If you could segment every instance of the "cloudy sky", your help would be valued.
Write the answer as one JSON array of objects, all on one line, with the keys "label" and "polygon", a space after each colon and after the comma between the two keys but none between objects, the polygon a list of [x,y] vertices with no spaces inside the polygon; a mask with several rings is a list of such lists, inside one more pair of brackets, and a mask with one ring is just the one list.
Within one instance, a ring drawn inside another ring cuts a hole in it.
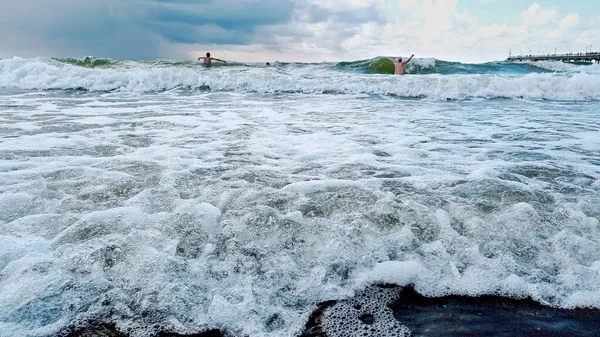
[{"label": "cloudy sky", "polygon": [[417,56],[468,62],[481,62],[505,59],[511,48],[513,54],[528,53],[578,52],[588,49],[600,50],[600,7],[597,0],[564,1],[560,0],[249,0],[0,0],[0,57],[23,56],[82,57],[87,55],[120,59],[166,59],[181,60],[192,59],[210,51],[214,57],[244,61],[331,61],[364,59],[379,56],[405,56],[413,53]]}]

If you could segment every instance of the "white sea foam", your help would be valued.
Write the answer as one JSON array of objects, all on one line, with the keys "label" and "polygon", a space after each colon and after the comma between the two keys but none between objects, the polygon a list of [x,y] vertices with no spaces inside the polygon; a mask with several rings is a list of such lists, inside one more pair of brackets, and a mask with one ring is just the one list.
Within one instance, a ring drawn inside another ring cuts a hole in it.
[{"label": "white sea foam", "polygon": [[560,72],[579,73],[596,74],[600,74],[600,64],[587,64],[583,65],[556,61],[538,61],[534,62],[525,62],[538,67]]},{"label": "white sea foam", "polygon": [[[401,77],[385,75],[369,75],[331,70],[321,66],[307,66],[278,69],[243,67],[217,67],[213,69],[189,66],[155,67],[145,64],[125,67],[103,68],[87,68],[41,58],[35,59],[12,58],[0,60],[0,87],[24,89],[82,89],[92,91],[154,92],[177,89],[202,89],[200,90],[269,93],[287,92],[302,93],[333,93],[394,95],[404,97],[423,97],[437,100],[475,98],[495,98],[499,97],[558,100],[600,100],[600,77],[595,71],[570,74],[485,75],[414,75]],[[426,59],[416,62],[428,67],[434,60]]]},{"label": "white sea foam", "polygon": [[421,67],[422,68],[434,68],[436,64],[436,62],[435,58],[413,58],[410,63],[407,64],[407,68],[409,68],[415,65],[417,65]]},{"label": "white sea foam", "polygon": [[[48,336],[69,324],[93,315],[116,321],[121,328],[131,327],[133,336],[147,336],[155,323],[183,333],[218,327],[246,336],[297,336],[317,302],[348,297],[371,282],[412,283],[423,294],[502,294],[527,297],[561,307],[600,306],[600,171],[598,101],[479,100],[442,102],[361,95],[268,95],[235,90],[231,92],[202,91],[81,93],[45,92],[0,93],[0,234],[0,336]],[[547,74],[516,77],[472,76],[474,84],[487,81],[508,92],[521,82],[545,80],[538,90],[548,93],[560,76]],[[562,92],[578,93],[593,89],[584,85],[593,75],[576,73]],[[422,80],[408,76],[388,81],[414,81],[452,82],[452,77],[424,76]],[[458,92],[474,90],[465,82]],[[222,74],[241,71],[234,67]],[[257,77],[263,70],[251,69]],[[42,69],[49,61],[39,60]]]}]

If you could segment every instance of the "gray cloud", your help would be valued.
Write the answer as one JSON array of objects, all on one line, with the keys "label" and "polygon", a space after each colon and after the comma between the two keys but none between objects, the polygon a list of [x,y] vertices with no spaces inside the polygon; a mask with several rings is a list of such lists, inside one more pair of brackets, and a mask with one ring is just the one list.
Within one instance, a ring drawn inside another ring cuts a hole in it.
[{"label": "gray cloud", "polygon": [[[55,56],[60,57],[92,55],[102,57],[125,58],[154,58],[160,53],[161,40],[153,34],[149,34],[144,28],[115,16],[110,8],[117,0],[92,1],[88,0],[82,0],[75,2],[57,1],[32,0],[25,2],[14,2],[4,6],[0,18],[0,37],[6,50],[11,51],[18,56]],[[22,39],[10,38],[15,35],[23,37]]]},{"label": "gray cloud", "polygon": [[[67,1],[28,0],[24,2],[15,1],[5,4],[0,15],[0,41],[3,45],[0,56],[37,56],[78,57],[90,55],[101,57],[140,59],[152,59],[171,56],[169,45],[239,45],[266,44],[271,49],[287,47],[281,43],[306,39],[320,39],[319,45],[332,45],[332,50],[337,50],[336,42],[353,36],[358,33],[357,25],[367,22],[383,22],[384,20],[375,7],[354,11],[345,8],[327,9],[298,0],[135,0],[128,1],[114,0],[89,0]],[[329,29],[324,35],[316,36],[307,28],[318,23],[326,23]]]},{"label": "gray cloud", "polygon": [[346,8],[338,8],[334,9],[328,8],[324,8],[316,4],[312,4],[306,9],[312,22],[321,22],[329,20],[339,22],[339,23],[360,24],[368,22],[377,22],[382,23],[386,22],[385,18],[374,5],[358,10],[353,10]]},{"label": "gray cloud", "polygon": [[241,1],[237,0],[204,1],[173,0],[169,1],[163,0],[161,1],[144,1],[142,6],[129,3],[122,4],[118,10],[122,18],[129,18],[138,25],[145,28],[170,42],[185,43],[248,44],[257,27],[284,23],[290,20],[294,9],[294,4],[292,0]]}]

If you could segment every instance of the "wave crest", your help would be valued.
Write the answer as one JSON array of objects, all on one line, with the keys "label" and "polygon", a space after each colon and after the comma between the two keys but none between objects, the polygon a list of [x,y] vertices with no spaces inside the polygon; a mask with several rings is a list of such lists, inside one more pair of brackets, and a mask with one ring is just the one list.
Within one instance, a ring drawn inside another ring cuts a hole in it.
[{"label": "wave crest", "polygon": [[[555,73],[551,72],[522,74],[458,74],[450,75],[432,74],[424,76],[391,76],[350,71],[355,68],[373,70],[386,69],[388,60],[378,59],[330,65],[316,64],[287,64],[265,67],[243,65],[209,68],[190,62],[175,62],[163,61],[151,63],[114,61],[105,59],[75,61],[38,58],[34,59],[13,58],[0,60],[0,87],[30,90],[73,90],[143,92],[158,92],[168,90],[201,90],[268,93],[343,94],[368,94],[415,98],[442,99],[496,98],[501,97],[558,100],[600,100],[600,75],[584,73]],[[441,62],[430,59],[415,60],[410,72],[427,72],[437,68]]]},{"label": "wave crest", "polygon": [[[334,68],[341,70],[353,71],[362,73],[379,74],[394,74],[394,65],[391,57],[378,57],[373,59],[337,63]],[[436,59],[430,58],[419,59],[415,58],[407,64],[405,69],[407,73],[430,73],[434,72]]]}]

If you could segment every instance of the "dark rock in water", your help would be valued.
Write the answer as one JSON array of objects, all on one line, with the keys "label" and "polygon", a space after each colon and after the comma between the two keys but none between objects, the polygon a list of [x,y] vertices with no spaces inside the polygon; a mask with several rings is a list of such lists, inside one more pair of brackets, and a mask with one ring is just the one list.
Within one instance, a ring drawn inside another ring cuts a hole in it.
[{"label": "dark rock in water", "polygon": [[67,337],[128,337],[128,335],[121,332],[116,328],[115,324],[107,323],[92,322],[87,326],[74,329],[65,336]]},{"label": "dark rock in water", "polygon": [[442,336],[455,337],[474,336],[541,336],[548,337],[571,336],[600,336],[600,309],[561,309],[544,306],[530,299],[513,299],[496,296],[469,297],[465,296],[448,296],[437,298],[428,298],[419,294],[411,287],[403,288],[391,285],[380,285],[368,288],[354,297],[346,300],[324,302],[311,316],[301,337],[365,337],[410,336],[414,337],[429,336],[435,337]]},{"label": "dark rock in water", "polygon": [[161,332],[154,337],[224,337],[223,333],[219,330],[213,329],[215,330],[209,330],[205,332],[202,333],[185,335],[172,333],[165,333]]},{"label": "dark rock in water", "polygon": [[419,294],[412,288],[407,288],[402,293],[402,297],[391,306],[395,317],[411,328],[414,336],[482,336],[486,335],[501,336],[600,336],[600,309],[561,309],[544,306],[530,299],[513,299],[496,296],[469,297],[465,296],[449,296],[438,298],[426,298]]},{"label": "dark rock in water", "polygon": [[[68,333],[65,337],[129,337],[129,335],[118,330],[114,324],[104,323],[91,323],[87,326],[75,329]],[[224,334],[219,330],[213,329],[215,330],[209,330],[201,333],[191,334],[181,334],[166,332],[159,332],[151,337],[224,337]]]}]

